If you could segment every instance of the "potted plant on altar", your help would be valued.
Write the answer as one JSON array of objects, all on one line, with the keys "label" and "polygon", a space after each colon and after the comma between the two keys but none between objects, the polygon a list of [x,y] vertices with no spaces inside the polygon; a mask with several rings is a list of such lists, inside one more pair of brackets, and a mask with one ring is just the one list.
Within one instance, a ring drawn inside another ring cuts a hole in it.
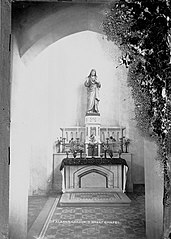
[{"label": "potted plant on altar", "polygon": [[112,136],[110,136],[110,137],[107,144],[108,146],[107,153],[109,154],[110,158],[112,158],[115,151],[115,147],[116,139]]},{"label": "potted plant on altar", "polygon": [[130,143],[131,140],[128,138],[124,138],[123,145],[124,143],[125,149],[125,153],[128,153],[128,147]]},{"label": "potted plant on altar", "polygon": [[111,159],[113,156],[113,150],[109,148],[108,151],[107,151]]},{"label": "potted plant on altar", "polygon": [[82,158],[82,155],[84,151],[84,143],[81,143],[77,141],[79,140],[75,141],[74,142],[73,137],[70,141],[70,151],[73,155],[74,159],[75,157],[76,159],[77,153],[80,153],[80,158]]},{"label": "potted plant on altar", "polygon": [[73,157],[76,158],[77,154],[77,153],[76,149],[73,153]]},{"label": "potted plant on altar", "polygon": [[102,148],[104,152],[105,158],[107,157],[107,152],[111,159],[113,156],[114,152],[116,152],[115,149],[115,144],[116,140],[113,136],[109,136],[111,137],[106,139],[107,141],[107,143],[104,142],[100,145],[102,145]]},{"label": "potted plant on altar", "polygon": [[95,148],[96,149],[98,144],[94,134],[91,134],[90,139],[89,137],[89,141],[88,148],[91,148],[92,157],[94,157],[95,152]]},{"label": "potted plant on altar", "polygon": [[107,152],[109,147],[107,143],[106,145],[104,142],[100,145],[102,145],[102,148],[104,152],[104,158],[108,157],[107,156]]},{"label": "potted plant on altar", "polygon": [[82,158],[82,155],[84,151],[84,143],[78,143],[77,146],[77,150],[80,154],[80,158]]},{"label": "potted plant on altar", "polygon": [[77,142],[72,139],[74,138],[72,138],[69,143],[70,143],[70,151],[73,155],[74,158],[76,158],[78,149],[77,146]]}]

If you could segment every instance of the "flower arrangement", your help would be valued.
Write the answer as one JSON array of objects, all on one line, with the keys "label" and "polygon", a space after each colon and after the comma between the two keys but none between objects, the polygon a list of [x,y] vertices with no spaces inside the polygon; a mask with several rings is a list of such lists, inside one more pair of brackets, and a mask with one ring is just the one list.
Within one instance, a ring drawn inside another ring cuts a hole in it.
[{"label": "flower arrangement", "polygon": [[77,150],[80,154],[80,158],[82,158],[82,155],[84,151],[84,143],[80,143],[78,144],[77,145]]},{"label": "flower arrangement", "polygon": [[104,152],[104,157],[107,158],[107,153],[109,149],[109,145],[103,142],[101,145]]},{"label": "flower arrangement", "polygon": [[128,153],[128,147],[131,141],[129,138],[124,138],[123,143],[125,147],[125,153]]},{"label": "flower arrangement", "polygon": [[96,149],[98,144],[96,138],[94,134],[91,134],[89,138],[88,148],[91,148],[92,157],[93,157],[95,153],[95,149]]},{"label": "flower arrangement", "polygon": [[96,138],[94,134],[91,134],[89,138],[89,144],[93,144],[91,145],[97,144],[97,142]]},{"label": "flower arrangement", "polygon": [[82,154],[84,151],[84,143],[78,142],[79,141],[74,141],[72,138],[70,141],[70,147],[69,151],[73,154],[74,158],[77,156],[77,153],[80,153],[80,158],[82,158]]}]

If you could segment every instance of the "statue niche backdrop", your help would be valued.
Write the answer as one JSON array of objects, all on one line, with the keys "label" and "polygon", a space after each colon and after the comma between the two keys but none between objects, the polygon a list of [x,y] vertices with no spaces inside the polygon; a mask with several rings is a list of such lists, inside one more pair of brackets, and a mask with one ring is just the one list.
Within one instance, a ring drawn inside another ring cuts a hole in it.
[{"label": "statue niche backdrop", "polygon": [[[131,201],[125,194],[128,167],[127,160],[131,165],[131,154],[125,153],[124,158],[120,157],[123,152],[123,141],[126,128],[122,126],[117,126],[113,125],[103,126],[101,124],[101,118],[99,110],[99,92],[101,85],[97,78],[96,71],[93,68],[83,85],[87,88],[87,107],[85,117],[85,124],[80,126],[74,126],[62,128],[62,152],[55,155],[54,156],[53,168],[55,164],[55,159],[61,161],[60,169],[62,176],[62,196],[60,200],[60,206],[71,206],[79,204],[80,206],[89,203],[95,205],[101,202],[104,206],[109,204],[108,198],[110,198],[110,205],[116,206],[117,205],[124,204],[124,206],[129,206]],[[131,177],[129,176],[127,187],[132,190],[133,186],[132,185]],[[62,159],[64,153],[66,153],[67,157]],[[55,168],[53,170],[54,173]]]}]

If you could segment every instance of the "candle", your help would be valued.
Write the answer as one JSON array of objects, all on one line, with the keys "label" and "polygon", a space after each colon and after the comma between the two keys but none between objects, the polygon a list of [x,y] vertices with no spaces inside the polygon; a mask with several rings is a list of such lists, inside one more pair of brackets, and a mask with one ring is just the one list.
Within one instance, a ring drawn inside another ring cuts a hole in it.
[{"label": "candle", "polygon": [[65,138],[65,128],[63,128],[63,138]]},{"label": "candle", "polygon": [[77,124],[76,137],[78,138],[79,137],[78,126],[78,122]]}]

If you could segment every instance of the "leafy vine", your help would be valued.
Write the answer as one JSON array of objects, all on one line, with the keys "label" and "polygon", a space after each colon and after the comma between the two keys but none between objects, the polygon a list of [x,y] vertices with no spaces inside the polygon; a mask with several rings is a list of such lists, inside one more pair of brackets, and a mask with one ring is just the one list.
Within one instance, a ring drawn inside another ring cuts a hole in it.
[{"label": "leafy vine", "polygon": [[169,176],[169,151],[171,124],[171,8],[169,0],[121,0],[113,3],[107,12],[103,25],[104,31],[108,39],[114,42],[122,51],[121,64],[124,64],[128,68],[129,66],[128,81],[128,86],[131,86],[132,94],[135,104],[135,115],[138,127],[144,135],[154,139],[158,145],[160,158],[163,166],[165,181],[165,188],[164,204],[167,205],[168,194],[168,190],[171,180]]}]

